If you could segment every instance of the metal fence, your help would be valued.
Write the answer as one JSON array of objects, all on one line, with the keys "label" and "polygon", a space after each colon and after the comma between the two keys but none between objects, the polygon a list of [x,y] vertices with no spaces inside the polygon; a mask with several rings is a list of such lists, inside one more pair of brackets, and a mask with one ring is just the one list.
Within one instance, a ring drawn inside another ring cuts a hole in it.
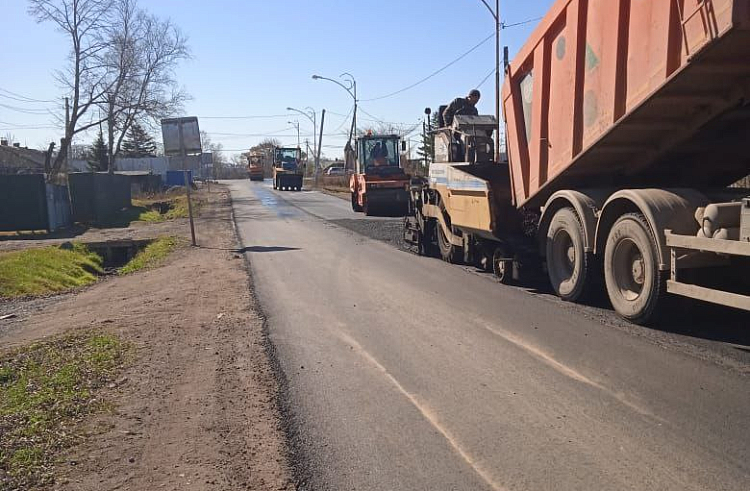
[{"label": "metal fence", "polygon": [[0,231],[48,230],[52,231],[69,226],[71,222],[71,211],[67,187],[53,184],[46,183],[44,174],[26,174],[22,175],[0,175]]},{"label": "metal fence", "polygon": [[72,203],[73,221],[83,223],[104,222],[112,218],[123,209],[131,206],[131,189],[129,176],[103,172],[101,173],[70,173],[69,178],[70,195]]}]

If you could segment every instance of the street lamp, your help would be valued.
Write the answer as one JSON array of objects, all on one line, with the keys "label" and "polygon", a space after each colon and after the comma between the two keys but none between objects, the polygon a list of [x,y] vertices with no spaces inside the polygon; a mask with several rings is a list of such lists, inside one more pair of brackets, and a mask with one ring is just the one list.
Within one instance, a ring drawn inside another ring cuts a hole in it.
[{"label": "street lamp", "polygon": [[495,81],[496,103],[496,111],[497,127],[496,142],[495,162],[499,161],[500,155],[500,113],[501,109],[500,98],[500,33],[502,25],[501,26],[499,7],[499,0],[495,0],[495,7],[494,11],[487,2],[487,0],[481,0],[490,12],[495,20],[496,53]]},{"label": "street lamp", "polygon": [[317,118],[316,113],[314,109],[308,106],[304,111],[295,108],[289,107],[286,108],[287,111],[293,111],[303,115],[309,119],[313,124],[313,150],[315,158],[315,164],[316,174],[319,166],[317,147],[316,130],[317,132]]},{"label": "street lamp", "polygon": [[287,122],[295,127],[296,127],[298,138],[298,149],[301,148],[300,135],[300,128],[299,121],[295,120],[296,121],[289,121]]},{"label": "street lamp", "polygon": [[348,85],[345,85],[337,80],[317,75],[312,75],[312,79],[317,80],[326,80],[335,83],[347,91],[354,101],[354,109],[353,113],[352,126],[350,130],[349,141],[350,143],[356,129],[357,107],[357,102],[358,104],[356,81],[350,73],[345,72],[341,74],[339,78],[343,78]]}]

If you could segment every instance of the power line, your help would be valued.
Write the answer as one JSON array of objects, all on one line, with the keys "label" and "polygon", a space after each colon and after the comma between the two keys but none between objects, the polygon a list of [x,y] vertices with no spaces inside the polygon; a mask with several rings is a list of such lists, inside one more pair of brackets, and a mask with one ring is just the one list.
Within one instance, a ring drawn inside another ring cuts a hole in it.
[{"label": "power line", "polygon": [[[420,80],[411,85],[397,91],[379,97],[368,99],[363,99],[362,102],[366,102],[380,100],[394,96],[411,89],[421,84],[437,75],[464,58],[495,36],[495,33],[492,34],[470,49],[446,65]],[[531,23],[542,19],[544,17],[539,17],[509,24],[503,23],[500,26],[502,30]]]},{"label": "power line", "polygon": [[36,124],[26,125],[8,122],[0,121],[0,124],[8,126],[1,130],[16,130],[37,129],[58,128],[57,126],[47,125],[40,125]]},{"label": "power line", "polygon": [[20,94],[10,91],[6,89],[0,88],[0,92],[3,92],[11,95],[6,95],[0,94],[0,96],[11,99],[16,100],[20,102],[41,103],[54,103],[59,101],[53,100],[44,100],[36,99],[24,96]]},{"label": "power line", "polygon": [[199,116],[199,119],[260,119],[283,118],[290,117],[290,114],[278,114],[276,115],[259,115],[237,116]]},{"label": "power line", "polygon": [[504,29],[503,30],[507,28],[519,26],[527,24],[541,20],[544,17],[538,17],[536,18],[530,19],[523,21],[510,24],[502,23],[501,24],[501,29]]},{"label": "power line", "polygon": [[493,68],[487,75],[487,76],[483,78],[483,79],[476,87],[478,90],[489,78],[489,77],[495,73],[495,68]]},{"label": "power line", "polygon": [[494,37],[495,33],[494,32],[479,43],[458,57],[441,68],[433,72],[429,75],[414,83],[406,87],[391,93],[379,97],[368,99],[363,99],[362,102],[376,101],[392,97],[411,89],[423,83],[437,75],[464,58],[473,52]]},{"label": "power line", "polygon": [[49,109],[30,109],[18,107],[0,103],[0,107],[2,107],[9,110],[26,114],[35,115],[46,115],[51,114]]}]

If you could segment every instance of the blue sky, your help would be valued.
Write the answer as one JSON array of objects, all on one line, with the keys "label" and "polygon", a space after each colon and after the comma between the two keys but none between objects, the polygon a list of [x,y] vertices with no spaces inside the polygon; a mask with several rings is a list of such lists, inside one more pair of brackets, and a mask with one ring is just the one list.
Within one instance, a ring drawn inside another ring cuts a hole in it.
[{"label": "blue sky", "polygon": [[[231,153],[249,148],[270,133],[286,144],[296,143],[297,134],[288,121],[299,120],[303,139],[312,133],[312,125],[302,116],[286,115],[285,107],[327,109],[324,137],[324,155],[340,157],[346,115],[351,110],[351,98],[339,87],[329,82],[311,80],[314,73],[336,79],[344,71],[355,75],[361,107],[359,127],[376,124],[369,115],[384,121],[412,124],[420,122],[425,107],[437,107],[477,86],[494,68],[494,43],[491,39],[451,67],[417,87],[390,98],[366,101],[404,88],[449,63],[493,33],[493,20],[480,0],[381,0],[374,2],[322,0],[216,0],[209,2],[194,0],[141,0],[141,6],[160,16],[171,18],[188,36],[193,58],[179,66],[178,81],[194,98],[186,106],[186,115],[198,115],[201,127]],[[54,70],[64,65],[68,47],[67,40],[49,24],[37,24],[27,13],[25,0],[0,0],[5,22],[0,34],[3,74],[0,78],[0,88],[34,99],[57,102],[64,95],[53,78]],[[13,134],[20,142],[36,149],[62,136],[46,109],[59,112],[60,102],[26,103],[0,96],[0,135]],[[501,17],[508,25],[543,16],[554,0],[505,1],[501,1]],[[514,54],[537,24],[533,22],[503,30],[501,42]],[[481,88],[480,113],[494,114],[494,77],[489,77]],[[270,118],[240,119],[213,119],[230,116],[278,116]],[[88,143],[90,136],[84,136],[75,143]]]}]

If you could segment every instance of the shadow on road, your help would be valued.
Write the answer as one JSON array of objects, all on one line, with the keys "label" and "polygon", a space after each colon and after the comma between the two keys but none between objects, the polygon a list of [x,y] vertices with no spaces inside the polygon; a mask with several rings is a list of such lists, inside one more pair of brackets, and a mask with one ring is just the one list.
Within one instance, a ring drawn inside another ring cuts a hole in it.
[{"label": "shadow on road", "polygon": [[247,252],[255,253],[278,252],[294,251],[301,250],[301,249],[293,247],[275,246],[250,246],[235,250],[238,253],[249,253]]}]

